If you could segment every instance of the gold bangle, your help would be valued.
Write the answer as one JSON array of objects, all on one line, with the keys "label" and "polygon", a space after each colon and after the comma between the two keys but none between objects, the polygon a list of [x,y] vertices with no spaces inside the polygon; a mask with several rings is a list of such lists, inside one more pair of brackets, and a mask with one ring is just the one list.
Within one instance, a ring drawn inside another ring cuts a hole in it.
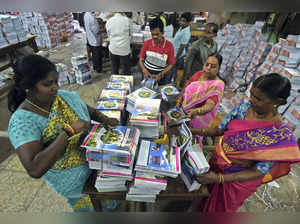
[{"label": "gold bangle", "polygon": [[219,183],[223,184],[224,182],[224,175],[220,173],[219,176]]}]

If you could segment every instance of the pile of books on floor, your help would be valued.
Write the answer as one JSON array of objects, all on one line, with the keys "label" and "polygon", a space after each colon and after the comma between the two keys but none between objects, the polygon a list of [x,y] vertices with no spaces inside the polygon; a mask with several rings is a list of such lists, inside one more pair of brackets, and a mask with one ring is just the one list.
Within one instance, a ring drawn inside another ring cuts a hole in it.
[{"label": "pile of books on floor", "polygon": [[190,142],[189,141],[187,149],[184,154],[181,167],[182,167],[182,171],[180,175],[188,190],[188,191],[192,191],[200,189],[201,184],[195,180],[195,175],[202,174],[208,172],[210,167],[203,153],[202,148],[201,150],[197,137]]},{"label": "pile of books on floor", "polygon": [[135,103],[135,108],[129,119],[129,125],[135,127],[139,129],[141,133],[141,138],[159,138],[161,127],[160,129],[161,124],[161,120],[160,107],[161,100],[159,99],[137,99]]},{"label": "pile of books on floor", "polygon": [[136,100],[139,99],[153,99],[160,95],[159,94],[158,92],[152,90],[145,87],[142,87],[133,92],[127,96],[127,103],[126,110],[131,113],[133,113],[135,109]]},{"label": "pile of books on floor", "polygon": [[73,67],[73,71],[75,72],[76,82],[77,83],[81,85],[84,85],[90,82],[91,82],[91,73],[90,68],[88,64],[88,58],[85,56],[77,56],[71,58],[71,63]]},{"label": "pile of books on floor", "polygon": [[76,81],[75,75],[70,74],[66,65],[62,63],[57,63],[56,65],[56,69],[59,74],[58,79],[58,85],[61,86],[62,86],[75,83]]},{"label": "pile of books on floor", "polygon": [[126,96],[130,93],[132,88],[133,88],[133,76],[119,75],[112,75],[109,81],[106,86],[106,88],[102,90],[99,96],[96,108],[98,110],[104,114],[109,117],[118,119],[122,125],[126,119],[125,109],[124,111],[126,100]]},{"label": "pile of books on floor", "polygon": [[135,201],[147,202],[151,202],[154,203],[156,199],[156,196],[162,191],[166,190],[167,186],[167,181],[165,177],[164,176],[138,171],[135,172],[134,180],[130,183],[128,185],[128,191],[126,196],[126,200]]},{"label": "pile of books on floor", "polygon": [[[92,129],[83,142],[82,147],[86,148],[86,157],[90,168],[93,169],[99,170],[96,185],[97,189],[102,191],[116,191],[116,188],[120,190],[121,188],[120,183],[124,183],[122,189],[126,191],[125,182],[128,180],[132,179],[133,165],[139,139],[139,130],[136,128],[124,126],[118,126],[111,130],[106,130],[102,125],[97,123],[92,128]],[[101,180],[105,179],[102,185]],[[115,180],[119,177],[119,181]]]},{"label": "pile of books on floor", "polygon": [[2,14],[4,15],[0,15],[0,48],[13,44],[27,40],[27,36],[28,32],[26,31],[25,30],[21,21],[18,16],[14,16],[7,14]]}]

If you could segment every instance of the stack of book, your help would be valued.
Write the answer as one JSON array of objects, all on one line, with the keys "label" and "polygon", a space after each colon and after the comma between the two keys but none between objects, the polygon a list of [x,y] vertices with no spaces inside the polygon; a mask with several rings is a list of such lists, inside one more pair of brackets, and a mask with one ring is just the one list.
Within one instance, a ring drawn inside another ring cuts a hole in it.
[{"label": "stack of book", "polygon": [[168,85],[163,87],[162,86],[161,91],[162,99],[166,101],[170,101],[169,100],[171,97],[172,99],[177,97],[180,93],[177,88],[171,85]]},{"label": "stack of book", "polygon": [[160,112],[159,114],[161,100],[159,99],[137,99],[136,101],[135,108],[129,120],[129,125],[138,128],[140,131],[142,139],[143,138],[159,138],[160,134],[161,118]]},{"label": "stack of book", "polygon": [[88,58],[85,56],[79,56],[75,57],[72,57],[71,59],[71,63],[73,67],[73,71],[75,72],[76,82],[77,83],[81,85],[84,85],[90,82],[91,80],[91,73],[90,68],[88,64]]},{"label": "stack of book", "polygon": [[93,125],[92,129],[83,142],[82,147],[86,148],[86,157],[89,163],[89,167],[92,169],[100,170],[103,172],[111,172],[126,176],[131,175],[132,173],[134,159],[140,134],[138,129],[136,128],[124,126],[118,126],[111,130],[106,130],[102,125],[97,123],[98,124]]},{"label": "stack of book", "polygon": [[97,175],[95,183],[95,187],[98,191],[99,192],[108,192],[123,191],[127,191],[127,183],[128,181],[132,181],[133,177],[133,175],[132,174],[128,175],[120,175],[119,173],[111,172],[105,172],[98,170],[97,173]]},{"label": "stack of book", "polygon": [[152,99],[156,98],[159,94],[156,92],[145,87],[141,87],[143,88],[138,89],[127,96],[127,103],[126,110],[131,113],[133,113],[135,109],[135,106],[137,99],[143,99],[141,100],[148,99]]},{"label": "stack of book", "polygon": [[170,144],[175,147],[178,147],[180,151],[181,157],[183,157],[188,149],[191,145],[192,138],[192,134],[186,123],[182,123],[180,126],[180,130],[179,128],[181,135],[179,136],[172,136]]},{"label": "stack of book", "polygon": [[145,140],[141,140],[139,151],[135,167],[135,171],[140,171],[159,175],[171,177],[176,178],[181,172],[181,164],[180,151],[178,147],[170,147],[166,145],[160,144],[150,141]]},{"label": "stack of book", "polygon": [[136,171],[134,180],[130,183],[128,188],[129,188],[126,196],[126,200],[137,201],[147,202],[151,202],[154,203],[156,199],[156,197],[162,190],[166,190],[167,184],[167,179],[162,176],[149,173],[142,172]]},{"label": "stack of book", "polygon": [[127,75],[111,75],[110,82],[118,82],[129,83],[130,85],[130,89],[133,89],[134,85],[134,81],[133,76]]},{"label": "stack of book", "polygon": [[202,150],[199,145],[197,141],[197,139],[193,140],[193,141],[189,143],[189,146],[182,160],[182,171],[180,175],[188,190],[191,191],[197,190],[200,188],[201,184],[198,183],[195,178],[195,175],[202,174],[208,172],[210,167],[204,155]]},{"label": "stack of book", "polygon": [[68,85],[69,83],[68,75],[69,76],[68,70],[66,65],[62,63],[57,63],[56,65],[56,69],[59,74],[58,79],[58,85],[61,86]]},{"label": "stack of book", "polygon": [[105,115],[111,118],[115,118],[119,120],[121,123],[122,119],[122,112],[124,108],[127,91],[125,90],[105,89],[104,88],[100,94],[96,107],[96,108]]},{"label": "stack of book", "polygon": [[121,90],[126,91],[126,94],[129,94],[131,91],[131,86],[129,82],[121,82],[111,81],[107,83],[106,89],[117,90]]}]

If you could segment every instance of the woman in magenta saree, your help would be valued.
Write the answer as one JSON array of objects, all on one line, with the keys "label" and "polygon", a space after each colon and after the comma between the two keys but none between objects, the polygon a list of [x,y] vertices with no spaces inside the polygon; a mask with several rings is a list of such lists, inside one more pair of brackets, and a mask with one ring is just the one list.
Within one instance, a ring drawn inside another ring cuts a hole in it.
[{"label": "woman in magenta saree", "polygon": [[[212,123],[216,116],[218,107],[224,92],[224,82],[218,78],[218,74],[220,65],[222,61],[222,57],[219,55],[208,57],[206,62],[203,67],[203,72],[202,70],[194,74],[187,83],[187,84],[181,96],[177,102],[177,106],[181,105],[190,118],[191,118],[190,125],[191,128],[205,128],[210,127]],[[202,145],[202,136],[198,136],[199,142]]]},{"label": "woman in magenta saree", "polygon": [[191,129],[192,133],[205,136],[223,135],[210,161],[211,168],[209,172],[196,177],[200,184],[209,184],[210,196],[203,200],[194,203],[193,208],[205,212],[235,212],[249,196],[256,192],[257,188],[263,184],[274,180],[288,174],[292,163],[300,162],[300,153],[296,140],[288,126],[281,122],[281,118],[277,111],[278,106],[285,104],[290,93],[291,85],[289,80],[275,73],[262,76],[255,81],[251,90],[251,97],[250,102],[242,103],[228,114],[224,121],[217,128],[195,129]]}]

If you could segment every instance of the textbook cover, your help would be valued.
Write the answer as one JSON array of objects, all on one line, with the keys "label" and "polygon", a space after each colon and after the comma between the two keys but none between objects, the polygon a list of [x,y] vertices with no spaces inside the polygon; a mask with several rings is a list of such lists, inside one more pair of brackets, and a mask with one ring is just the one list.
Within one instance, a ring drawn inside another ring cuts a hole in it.
[{"label": "textbook cover", "polygon": [[125,103],[125,99],[103,99],[99,101],[98,101],[96,105],[96,109],[99,110],[116,110],[120,111],[124,109]]},{"label": "textbook cover", "polygon": [[151,172],[157,174],[165,176],[176,177],[180,174],[181,170],[180,157],[180,151],[178,147],[174,148],[174,147],[169,148],[168,146],[149,141],[141,140],[140,146],[136,164],[135,169],[137,171]]},{"label": "textbook cover", "polygon": [[119,90],[107,89],[103,89],[99,97],[99,100],[104,99],[124,99],[126,96],[126,91],[124,90]]}]

